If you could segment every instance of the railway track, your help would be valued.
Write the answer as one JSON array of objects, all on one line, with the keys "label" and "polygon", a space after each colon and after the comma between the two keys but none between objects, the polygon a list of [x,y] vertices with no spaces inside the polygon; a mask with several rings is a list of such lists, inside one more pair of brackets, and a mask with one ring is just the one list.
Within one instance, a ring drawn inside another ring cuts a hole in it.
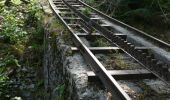
[{"label": "railway track", "polygon": [[[89,77],[89,80],[94,80],[95,76],[96,75],[97,75],[106,88],[110,91],[116,100],[129,100],[131,99],[129,95],[122,89],[116,80],[121,79],[125,80],[128,79],[138,79],[153,78],[157,77],[163,81],[168,85],[170,85],[170,74],[169,65],[164,62],[157,59],[152,52],[149,52],[149,48],[145,47],[139,47],[134,44],[130,43],[127,39],[127,35],[115,32],[113,27],[111,27],[113,23],[116,23],[123,27],[136,32],[150,40],[168,49],[169,51],[170,45],[164,42],[138,30],[119,21],[111,18],[97,10],[82,2],[83,1],[75,0],[49,0],[50,5],[57,17],[61,20],[71,33],[72,39],[76,47],[72,47],[73,52],[74,51],[78,51],[79,50],[87,62],[91,67],[93,71],[93,72],[88,73]],[[117,51],[122,52],[126,54],[137,62],[137,63],[141,65],[143,69],[137,70],[118,70],[108,71],[103,65],[96,57],[94,54],[98,52],[105,54],[106,53],[111,53],[108,51]],[[82,37],[86,38],[90,38],[93,40],[94,38],[101,37],[107,40],[111,45],[112,46],[106,47],[90,47],[83,43],[82,38],[81,40]],[[90,9],[91,11],[92,12],[88,13],[87,9]]]}]

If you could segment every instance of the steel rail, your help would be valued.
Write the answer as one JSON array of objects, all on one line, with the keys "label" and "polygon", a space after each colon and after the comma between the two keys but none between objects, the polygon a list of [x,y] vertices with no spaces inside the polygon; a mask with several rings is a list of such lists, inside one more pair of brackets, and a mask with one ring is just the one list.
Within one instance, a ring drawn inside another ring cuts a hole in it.
[{"label": "steel rail", "polygon": [[[76,2],[77,6],[73,6],[68,3],[67,1],[63,0],[63,6],[70,8],[73,12],[69,14],[74,14],[78,15],[80,20],[82,20],[83,24],[82,22],[83,27],[85,27],[89,30],[93,29],[93,28],[97,30],[107,38],[109,42],[110,42],[118,47],[130,56],[140,64],[159,78],[169,85],[166,80],[170,80],[170,74],[168,71],[167,66],[165,66],[157,60],[152,56],[145,53],[140,50],[136,50],[134,45],[131,44],[124,40],[122,37],[118,36],[99,25],[94,21],[81,13],[80,12],[80,11],[74,8],[78,6],[82,7],[84,6],[81,6],[77,3]],[[72,33],[73,41],[82,54],[85,58],[88,63],[90,63],[91,66],[95,73],[101,80],[107,89],[111,91],[116,100],[118,99],[122,100],[123,99],[128,100],[126,99],[131,99],[123,90],[116,81],[111,75],[99,61],[94,55],[90,49],[84,44],[83,43],[77,34],[74,33],[74,29],[71,28],[59,14],[59,12],[55,11],[58,9],[55,9],[55,4],[50,0],[49,0],[51,7],[55,13],[64,24],[69,30]],[[77,1],[81,2],[80,0]],[[72,2],[71,0],[69,1]],[[76,25],[75,23],[74,26]]]},{"label": "steel rail", "polygon": [[158,44],[159,47],[162,47],[168,49],[166,50],[170,50],[170,44],[167,43],[163,41],[148,34],[140,30],[138,30],[138,29],[124,23],[116,19],[111,17],[96,9],[83,2],[82,0],[76,0],[78,1],[85,6],[88,7],[94,11],[98,14],[103,17],[109,21],[122,27],[134,33],[136,33],[136,35],[139,35],[150,40],[155,43]]},{"label": "steel rail", "polygon": [[94,21],[90,19],[90,18],[85,15],[84,15],[79,11],[77,10],[66,1],[64,0],[62,1],[74,12],[76,12],[74,13],[85,21],[83,22],[87,22],[86,24],[91,28],[95,28],[97,30],[107,38],[109,42],[110,42],[118,47],[127,54],[140,64],[141,66],[145,68],[151,72],[156,76],[163,81],[168,85],[170,86],[170,83],[167,81],[170,81],[170,73],[168,69],[169,68],[168,65],[165,65],[161,63],[159,63],[159,60],[155,59],[153,56],[139,50],[135,50],[135,46],[130,43],[129,43],[120,37],[115,35],[114,34],[103,27],[99,25]]},{"label": "steel rail", "polygon": [[[110,92],[111,90],[111,92],[116,100],[131,100],[131,99],[123,90],[116,81],[111,75],[110,72],[109,74],[105,68],[94,55],[88,48],[80,39],[74,32],[67,24],[63,19],[58,13],[55,9],[55,4],[51,1],[53,0],[49,0],[49,2],[53,11],[57,16],[64,24],[69,30],[71,33],[73,40],[73,41],[75,44],[79,49],[82,54],[85,58],[88,63],[90,63],[90,64],[96,75],[98,75],[101,80],[105,86]],[[63,2],[65,2],[64,0]]]}]

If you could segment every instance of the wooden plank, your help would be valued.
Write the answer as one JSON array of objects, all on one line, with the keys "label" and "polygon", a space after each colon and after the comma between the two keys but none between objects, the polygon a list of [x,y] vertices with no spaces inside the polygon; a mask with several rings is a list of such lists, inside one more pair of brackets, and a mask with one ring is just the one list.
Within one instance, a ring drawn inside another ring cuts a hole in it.
[{"label": "wooden plank", "polygon": [[96,20],[103,20],[103,18],[95,17],[89,19]]},{"label": "wooden plank", "polygon": [[[108,70],[109,73],[117,80],[136,80],[145,79],[149,79],[156,78],[156,76],[152,74],[152,73],[147,70],[143,69],[138,69],[136,70]],[[88,79],[89,82],[93,82],[100,81],[98,77],[97,77],[93,71],[89,71],[88,73],[87,71]]]},{"label": "wooden plank", "polygon": [[81,18],[75,17],[77,18],[69,17],[62,17],[65,21],[65,19],[68,20],[76,20]]},{"label": "wooden plank", "polygon": [[[105,54],[118,52],[120,53],[124,53],[123,52],[120,48],[116,47],[87,47],[94,53],[104,53]],[[145,48],[143,47],[135,47],[135,49],[140,50],[145,50],[146,51],[150,49],[146,47]],[[71,47],[71,50],[77,52],[78,50],[78,48],[76,47]]]},{"label": "wooden plank", "polygon": [[[99,36],[97,37],[101,36],[105,37],[99,33],[93,33],[89,34],[85,33],[78,33],[77,35],[81,37],[94,38],[95,36]],[[114,35],[119,36],[125,40],[127,39],[127,35],[119,33],[115,33]]]},{"label": "wooden plank", "polygon": [[[114,53],[118,51],[118,52],[122,52],[121,49],[120,49],[117,47],[88,47],[88,49],[89,49],[94,53],[103,53],[105,54],[110,53],[108,54],[113,53]],[[76,52],[77,50],[78,52],[78,48],[76,47],[71,47],[71,50]]]}]

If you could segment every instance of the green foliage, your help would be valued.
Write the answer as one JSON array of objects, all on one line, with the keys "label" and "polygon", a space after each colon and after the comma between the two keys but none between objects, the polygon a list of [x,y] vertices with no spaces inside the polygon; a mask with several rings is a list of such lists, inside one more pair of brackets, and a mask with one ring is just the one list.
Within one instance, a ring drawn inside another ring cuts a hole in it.
[{"label": "green foliage", "polygon": [[3,0],[1,1],[0,2],[0,7],[1,9],[4,5],[5,1]]},{"label": "green foliage", "polygon": [[9,93],[9,91],[8,90],[10,86],[9,87],[10,82],[7,80],[9,80],[7,76],[1,75],[0,76],[0,97],[1,99],[6,97],[8,95],[5,95]]},{"label": "green foliage", "polygon": [[[42,47],[41,47],[43,39],[44,28],[43,28],[41,20],[42,18],[40,14],[40,8],[37,3],[37,0],[29,0],[28,4],[27,4],[23,2],[25,0],[11,0],[11,4],[10,7],[6,6],[4,4],[6,0],[1,0],[0,3],[0,15],[3,19],[1,20],[0,25],[2,27],[0,31],[0,36],[1,36],[5,37],[5,41],[3,41],[0,45],[0,99],[7,100],[15,96],[17,91],[14,87],[13,87],[15,83],[11,80],[15,77],[15,74],[21,74],[15,72],[17,68],[19,68],[25,65],[24,61],[27,56],[23,58],[23,55],[28,55],[27,52],[30,53],[29,56],[30,57],[38,59],[38,62],[30,64],[37,67],[40,62],[42,56],[39,56],[42,51]],[[30,49],[26,47],[30,47],[31,45],[31,49]],[[33,57],[37,55],[39,57]],[[10,76],[10,75],[12,71],[12,76]],[[31,51],[26,51],[28,49]],[[14,76],[13,74],[14,71]]]},{"label": "green foliage", "polygon": [[40,21],[41,19],[41,15],[39,14],[41,14],[40,10],[41,10],[39,6],[39,4],[38,6],[36,0],[30,0],[33,1],[28,4],[26,14],[27,12],[27,17],[26,15],[27,19],[26,17],[27,20],[25,20],[25,25],[32,26],[33,26],[37,27],[36,22]]},{"label": "green foliage", "polygon": [[89,16],[90,16],[91,12],[91,9],[89,8],[85,8],[82,12],[84,15]]},{"label": "green foliage", "polygon": [[92,46],[97,47],[104,47],[109,45],[109,43],[105,40],[107,39],[101,38],[98,38],[94,39],[94,40],[91,44]]},{"label": "green foliage", "polygon": [[87,3],[90,4],[94,3],[95,0],[86,0]]},{"label": "green foliage", "polygon": [[56,90],[58,92],[58,96],[56,96],[56,100],[63,100],[64,93],[65,89],[65,84],[63,84],[58,86],[55,88],[55,92]]},{"label": "green foliage", "polygon": [[24,21],[23,17],[24,19],[24,17],[22,13],[17,11],[19,10],[15,7],[12,7],[12,9],[8,10],[8,8],[3,8],[2,13],[1,11],[3,18],[4,16],[4,19],[2,23],[2,30],[0,34],[0,35],[5,36],[7,40],[5,41],[12,44],[18,43],[25,42],[26,42],[27,38],[26,37],[27,33],[24,29],[23,31]]},{"label": "green foliage", "polygon": [[19,0],[11,0],[12,3],[16,5],[20,5],[22,2]]},{"label": "green foliage", "polygon": [[6,70],[2,70],[8,67],[9,66],[15,66],[20,67],[20,66],[17,59],[13,56],[15,55],[6,55],[5,57],[0,60],[0,69],[1,67],[0,72],[1,73],[4,71]]}]

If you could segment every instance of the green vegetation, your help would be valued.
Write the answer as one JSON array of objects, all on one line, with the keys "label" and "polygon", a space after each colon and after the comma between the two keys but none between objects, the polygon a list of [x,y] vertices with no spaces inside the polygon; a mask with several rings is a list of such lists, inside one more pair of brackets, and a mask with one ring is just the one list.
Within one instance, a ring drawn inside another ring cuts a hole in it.
[{"label": "green vegetation", "polygon": [[114,60],[115,64],[117,67],[117,68],[124,69],[130,69],[136,66],[135,65],[134,63],[130,63],[130,60],[129,62],[124,60],[124,56],[118,53],[114,53],[116,54],[112,54],[114,55],[112,60]]},{"label": "green vegetation", "polygon": [[82,10],[82,13],[88,17],[90,16],[91,12],[92,12],[90,8],[84,8],[86,9]]},{"label": "green vegetation", "polygon": [[92,40],[91,46],[94,47],[92,46],[97,47],[106,47],[110,45],[110,44],[107,40],[103,38],[97,38],[99,37],[95,38]]},{"label": "green vegetation", "polygon": [[53,17],[49,19],[48,18],[48,17],[47,15],[45,19],[47,20],[50,20],[50,23],[48,22],[49,23],[47,27],[48,27],[48,30],[50,34],[51,32],[50,37],[51,35],[52,39],[56,39],[56,37],[61,36],[62,36],[63,40],[64,40],[65,44],[69,45],[73,45],[73,43],[71,39],[71,34],[69,32],[61,22],[60,20],[55,18],[56,17]]},{"label": "green vegetation", "polygon": [[84,1],[86,2],[102,11],[110,16],[120,20],[131,25],[148,33],[165,41],[170,43],[170,35],[169,31],[170,23],[170,0],[111,0],[113,1],[107,0],[88,0]]},{"label": "green vegetation", "polygon": [[43,51],[42,49],[43,39],[43,35],[44,29],[42,25],[42,19],[41,10],[37,3],[37,0],[29,0],[28,2],[24,2],[24,0],[1,0],[0,3],[0,38],[0,50],[0,98],[4,100],[13,98],[21,93],[19,88],[15,86],[18,84],[15,80],[16,76],[21,82],[21,83],[28,84],[28,83],[25,79],[25,77],[27,77],[25,72],[17,72],[26,67],[34,68],[38,70],[38,67],[42,66],[42,55]]},{"label": "green vegetation", "polygon": [[137,69],[139,66],[139,64],[138,64],[131,59],[129,58],[127,58],[127,56],[120,53],[119,52],[117,49],[115,52],[111,52],[114,54],[109,54],[108,56],[110,57],[109,60],[106,60],[106,64],[107,62],[106,66],[107,64],[106,68],[116,69],[118,70],[122,70],[129,69],[127,70],[133,69]]},{"label": "green vegetation", "polygon": [[55,89],[55,91],[58,91],[58,96],[56,96],[56,100],[63,100],[64,96],[65,88],[66,88],[65,84],[64,84],[57,86]]}]

